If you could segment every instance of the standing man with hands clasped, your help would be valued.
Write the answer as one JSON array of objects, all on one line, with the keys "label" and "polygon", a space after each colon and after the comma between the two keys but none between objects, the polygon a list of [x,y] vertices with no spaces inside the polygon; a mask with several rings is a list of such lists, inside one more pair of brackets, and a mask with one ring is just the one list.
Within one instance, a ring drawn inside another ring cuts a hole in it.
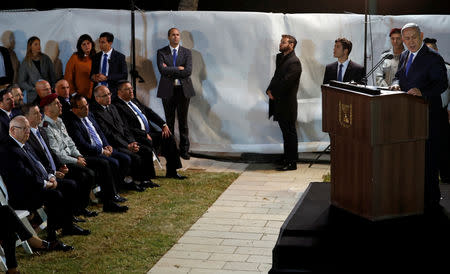
[{"label": "standing man with hands clasped", "polygon": [[192,52],[188,49],[180,46],[180,31],[176,28],[171,28],[168,32],[169,45],[157,51],[157,59],[158,69],[161,74],[161,78],[158,88],[157,97],[162,98],[163,105],[167,124],[171,132],[174,133],[175,113],[177,114],[180,135],[179,148],[180,156],[186,160],[190,159],[189,152],[190,145],[188,123],[188,110],[191,97],[195,95],[194,89],[190,78],[192,71]]},{"label": "standing man with hands clasped", "polygon": [[401,31],[402,39],[408,49],[401,54],[397,73],[391,87],[392,90],[402,90],[413,96],[419,96],[425,99],[429,103],[428,120],[428,138],[426,142],[425,153],[425,175],[424,200],[425,212],[434,212],[440,209],[440,193],[438,173],[439,159],[439,143],[441,131],[440,125],[444,110],[442,106],[441,94],[446,90],[448,85],[446,69],[443,58],[435,51],[427,47],[423,42],[423,34],[417,24],[413,23],[409,23],[404,25]]},{"label": "standing man with hands clasped", "polygon": [[298,41],[292,35],[283,35],[279,45],[279,49],[280,53],[276,55],[276,69],[273,77],[266,92],[269,97],[269,120],[272,115],[274,121],[277,121],[282,132],[284,152],[283,159],[283,165],[276,170],[282,171],[293,170],[297,169],[298,149],[298,143],[296,127],[297,115],[297,93],[302,70],[300,61],[296,55],[294,50]]}]

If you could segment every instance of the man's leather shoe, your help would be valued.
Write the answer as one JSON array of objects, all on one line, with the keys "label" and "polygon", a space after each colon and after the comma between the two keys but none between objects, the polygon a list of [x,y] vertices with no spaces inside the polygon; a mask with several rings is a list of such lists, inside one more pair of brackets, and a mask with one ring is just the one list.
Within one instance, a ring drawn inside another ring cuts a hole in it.
[{"label": "man's leather shoe", "polygon": [[85,208],[82,210],[81,211],[81,215],[83,215],[85,217],[93,217],[98,216],[98,213],[95,211],[90,211]]},{"label": "man's leather shoe", "polygon": [[160,185],[155,183],[150,180],[149,181],[145,181],[141,182],[140,186],[142,186],[146,188],[151,188],[160,187]]},{"label": "man's leather shoe", "polygon": [[87,221],[83,219],[75,216],[73,216],[72,221],[77,223],[81,222],[85,222]]},{"label": "man's leather shoe", "polygon": [[116,194],[113,198],[112,200],[117,203],[121,203],[127,201],[127,199],[123,197],[118,194]]},{"label": "man's leather shoe", "polygon": [[42,248],[32,248],[35,249],[37,251],[64,251],[64,252],[73,250],[74,248],[73,246],[67,245],[62,242],[58,240],[50,241],[50,242],[43,240],[42,243]]},{"label": "man's leather shoe", "polygon": [[62,233],[64,235],[83,235],[85,236],[90,234],[91,233],[90,230],[84,229],[74,224],[72,224],[72,226],[67,228],[63,228]]},{"label": "man's leather shoe", "polygon": [[132,190],[136,191],[141,192],[145,191],[145,187],[142,187],[142,186],[135,183],[136,182],[130,182],[132,183],[127,183],[123,184],[123,188],[128,190]]},{"label": "man's leather shoe", "polygon": [[104,203],[103,207],[103,211],[106,212],[118,212],[120,213],[125,212],[129,209],[128,208],[127,206],[122,206],[113,201],[109,201],[109,202]]},{"label": "man's leather shoe", "polygon": [[295,170],[297,169],[297,167],[296,163],[289,163],[287,164],[286,164],[283,166],[276,169],[276,170],[280,171],[284,171]]},{"label": "man's leather shoe", "polygon": [[189,160],[190,158],[190,156],[188,152],[183,152],[185,153],[180,153],[180,157],[186,160]]},{"label": "man's leather shoe", "polygon": [[187,176],[183,176],[179,174],[176,172],[174,173],[170,173],[166,174],[166,178],[172,178],[182,180],[187,178]]}]

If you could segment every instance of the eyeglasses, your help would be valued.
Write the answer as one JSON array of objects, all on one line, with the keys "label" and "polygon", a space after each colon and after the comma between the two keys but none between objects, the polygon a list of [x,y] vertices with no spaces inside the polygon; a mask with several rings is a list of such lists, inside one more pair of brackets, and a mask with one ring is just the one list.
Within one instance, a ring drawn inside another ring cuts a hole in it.
[{"label": "eyeglasses", "polygon": [[26,131],[30,131],[31,128],[29,127],[24,127],[14,126],[12,127],[16,128]]},{"label": "eyeglasses", "polygon": [[105,94],[97,97],[103,98],[111,96],[111,93],[107,93]]}]

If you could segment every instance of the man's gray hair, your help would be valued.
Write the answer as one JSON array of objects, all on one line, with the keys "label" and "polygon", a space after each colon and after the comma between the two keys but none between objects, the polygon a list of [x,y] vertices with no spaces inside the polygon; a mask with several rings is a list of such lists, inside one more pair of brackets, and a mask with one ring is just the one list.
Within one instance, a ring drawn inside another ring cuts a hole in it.
[{"label": "man's gray hair", "polygon": [[403,35],[403,31],[406,29],[411,28],[415,29],[418,33],[421,33],[420,27],[415,23],[408,23],[406,24],[402,27],[401,32]]},{"label": "man's gray hair", "polygon": [[26,117],[22,115],[17,115],[19,116],[15,116],[10,122],[9,126],[10,130],[12,127],[20,127],[25,123]]}]

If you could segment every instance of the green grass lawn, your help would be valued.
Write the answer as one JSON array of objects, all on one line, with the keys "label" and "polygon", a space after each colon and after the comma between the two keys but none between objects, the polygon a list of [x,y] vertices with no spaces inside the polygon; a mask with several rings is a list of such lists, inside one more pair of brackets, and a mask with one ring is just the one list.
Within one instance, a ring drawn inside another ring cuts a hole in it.
[{"label": "green grass lawn", "polygon": [[[88,236],[69,236],[60,238],[63,242],[74,246],[76,250],[69,252],[51,252],[38,255],[26,255],[21,247],[17,247],[17,253],[20,271],[26,273],[145,273],[160,259],[195,222],[239,175],[238,173],[215,173],[188,171],[182,173],[190,178],[183,180],[168,179],[161,177],[153,180],[162,187],[147,190],[141,193],[132,191],[120,194],[129,199],[124,204],[130,207],[129,211],[125,214],[103,213],[100,206],[91,206],[90,209],[101,213],[96,217],[87,219],[87,223],[79,223],[80,226],[91,230],[92,234]],[[158,172],[159,177],[164,173]]]}]

